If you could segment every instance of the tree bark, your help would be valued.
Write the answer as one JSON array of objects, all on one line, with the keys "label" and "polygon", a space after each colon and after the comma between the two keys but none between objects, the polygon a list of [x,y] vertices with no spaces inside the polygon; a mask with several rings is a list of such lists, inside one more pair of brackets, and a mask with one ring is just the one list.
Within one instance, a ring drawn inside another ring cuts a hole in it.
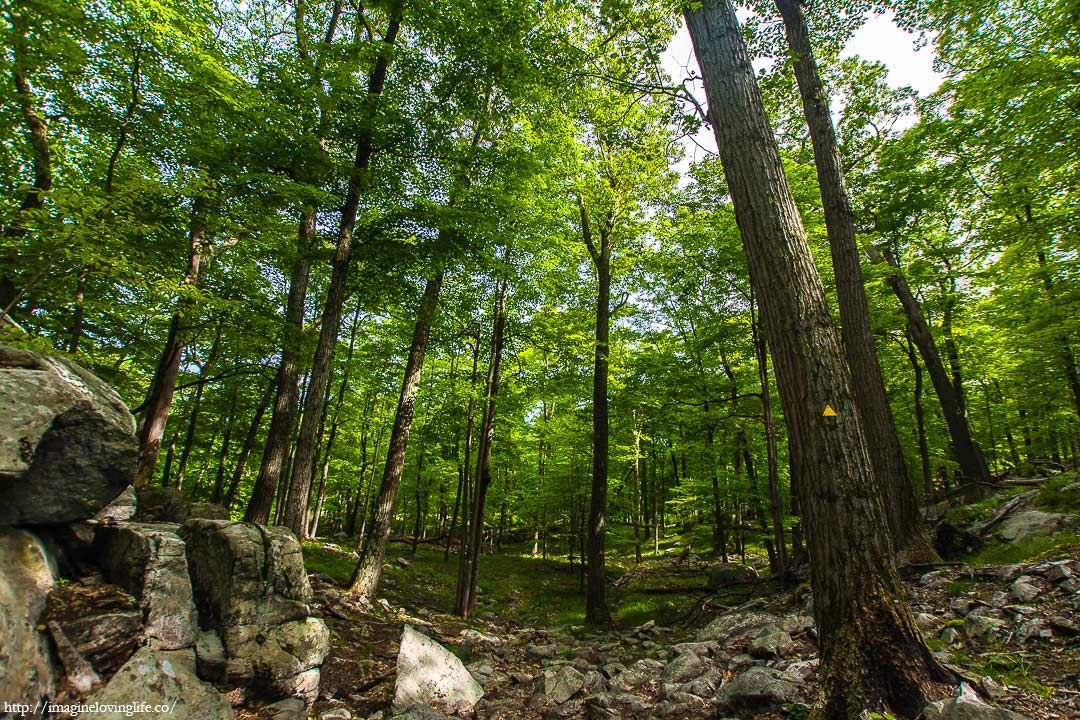
[{"label": "tree bark", "polygon": [[[783,511],[778,470],[778,457],[775,428],[772,411],[768,365],[767,342],[765,336],[759,330],[757,318],[752,314],[751,328],[758,369],[762,407],[762,424],[766,439],[766,444],[771,517],[773,524],[773,541],[775,545],[777,576],[783,577],[786,572],[787,558],[783,527]],[[753,301],[750,307],[753,314]]]},{"label": "tree bark", "polygon": [[925,503],[929,504],[933,497],[933,486],[923,404],[923,372],[914,346],[912,342],[910,332],[906,332],[905,335],[907,355],[912,366],[914,377],[914,407],[917,429],[917,439],[919,448],[923,494]]},{"label": "tree bark", "polygon": [[295,258],[292,267],[281,346],[281,358],[277,376],[277,389],[265,446],[252,495],[244,517],[244,521],[266,524],[269,520],[276,490],[287,463],[289,448],[295,426],[299,390],[297,382],[301,369],[301,348],[304,318],[304,307],[310,268],[309,254],[316,238],[316,213],[312,210],[306,210],[301,214]]},{"label": "tree bark", "polygon": [[190,237],[191,250],[187,272],[183,281],[175,312],[171,320],[165,344],[142,406],[136,433],[140,448],[140,454],[134,482],[136,488],[141,489],[148,486],[153,476],[175,388],[191,315],[194,310],[194,302],[187,293],[199,283],[201,271],[210,251],[210,237],[205,221],[205,201],[198,197],[193,204]]},{"label": "tree bark", "polygon": [[219,323],[216,330],[215,338],[205,362],[197,364],[199,368],[199,377],[196,383],[194,397],[191,403],[188,426],[178,463],[176,484],[176,488],[182,488],[190,455],[194,447],[203,396],[207,381],[207,370],[215,364],[219,353],[221,337],[221,324]]},{"label": "tree bark", "polygon": [[460,511],[462,515],[462,535],[467,535],[467,526],[462,508],[468,508],[470,477],[471,452],[473,437],[475,398],[475,385],[477,377],[480,351],[480,335],[478,330],[473,345],[473,357],[469,385],[469,400],[467,404],[463,462],[460,467],[458,492],[455,499],[453,515],[444,552],[444,560],[449,560],[450,552]]},{"label": "tree bark", "polygon": [[591,230],[590,219],[583,200],[579,196],[578,201],[582,236],[597,274],[597,286],[595,320],[595,345],[593,383],[592,481],[589,517],[587,531],[587,568],[586,621],[598,625],[609,625],[611,620],[606,598],[605,545],[605,526],[609,440],[608,387],[611,263],[611,218],[600,225],[598,241],[594,241]]},{"label": "tree bark", "polygon": [[[324,409],[324,396],[329,377],[330,364],[340,328],[341,314],[344,303],[355,228],[361,198],[368,188],[368,169],[375,152],[373,120],[359,134],[352,171],[340,218],[337,243],[327,295],[322,314],[319,338],[312,364],[310,383],[305,402],[283,523],[300,537],[306,529],[314,462],[315,443]],[[392,52],[400,28],[403,2],[395,2],[392,8],[382,45],[369,78],[367,98],[372,111],[384,89]]]},{"label": "tree bark", "polygon": [[266,385],[255,409],[255,413],[250,424],[243,443],[227,490],[225,494],[223,503],[226,509],[231,509],[251,451],[256,441],[263,417],[270,403],[275,386],[274,382],[270,380]]},{"label": "tree bark", "polygon": [[861,271],[853,216],[843,174],[839,149],[829,108],[829,97],[823,86],[814,56],[803,7],[798,0],[775,0],[784,22],[787,40],[794,57],[794,69],[811,137],[836,282],[843,340],[861,425],[868,444],[875,477],[882,493],[890,529],[903,562],[923,563],[939,561],[922,520],[914,489],[908,474],[877,358]]},{"label": "tree bark", "polygon": [[[48,120],[43,116],[28,76],[29,70],[26,65],[28,21],[23,15],[12,14],[13,40],[12,48],[14,60],[12,64],[12,77],[18,105],[26,128],[26,135],[31,151],[31,164],[34,176],[33,182],[21,201],[19,211],[13,220],[3,228],[4,236],[10,238],[24,238],[28,232],[23,216],[26,212],[43,207],[45,197],[51,190],[53,179],[48,133]],[[10,257],[5,250],[0,267],[0,321],[8,315],[19,298],[15,268],[18,256]]]},{"label": "tree bark", "polygon": [[[939,691],[934,683],[953,679],[930,652],[913,620],[894,563],[895,553],[860,423],[843,351],[782,165],[733,8],[728,0],[704,0],[697,9],[684,12],[702,72],[714,131],[774,360],[777,385],[793,444],[810,554],[815,616],[820,633],[822,701],[814,715],[827,720],[848,720],[881,706],[914,717]],[[837,411],[834,417],[822,416],[826,402]]]},{"label": "tree bark", "polygon": [[[889,279],[889,283],[905,311],[910,335],[919,351],[940,403],[952,443],[953,451],[962,472],[970,482],[989,484],[991,479],[981,450],[973,438],[963,405],[956,393],[950,378],[943,364],[932,334],[923,314],[919,303],[909,288],[892,253],[885,252],[884,258],[896,271]],[[873,253],[871,259],[881,260],[880,254]]]},{"label": "tree bark", "polygon": [[[473,504],[470,522],[467,573],[459,575],[455,614],[467,618],[471,616],[476,603],[476,591],[487,494],[491,481],[490,463],[499,389],[509,286],[509,277],[502,277],[497,284],[493,316],[490,357],[485,388],[485,403],[477,453],[476,483],[472,498]],[[505,272],[509,273],[511,248],[508,243],[504,252],[503,263]]]},{"label": "tree bark", "polygon": [[351,598],[370,603],[378,586],[390,534],[394,508],[403,472],[406,451],[413,418],[423,362],[443,280],[441,271],[428,279],[420,305],[405,369],[401,392],[388,444],[388,455],[370,529],[347,593]]}]

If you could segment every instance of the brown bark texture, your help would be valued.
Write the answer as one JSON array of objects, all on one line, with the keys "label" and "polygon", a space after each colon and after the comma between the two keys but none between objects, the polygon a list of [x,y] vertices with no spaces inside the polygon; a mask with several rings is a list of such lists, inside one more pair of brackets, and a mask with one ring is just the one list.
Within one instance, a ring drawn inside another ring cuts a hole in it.
[{"label": "brown bark texture", "polygon": [[[777,384],[792,443],[810,557],[815,616],[820,633],[822,699],[814,714],[828,720],[850,720],[869,708],[883,708],[914,717],[936,693],[935,683],[949,678],[924,642],[907,606],[894,563],[894,549],[874,477],[843,352],[780,159],[733,8],[728,0],[704,0],[698,9],[686,11],[685,16],[705,84],[710,114],[773,358]],[[834,418],[822,415],[826,403],[836,410]]]},{"label": "brown bark texture", "polygon": [[904,562],[924,563],[940,560],[929,539],[906,467],[875,349],[866,294],[863,284],[854,221],[844,177],[839,149],[829,108],[829,97],[820,78],[802,5],[796,0],[774,0],[784,22],[787,40],[794,58],[794,69],[813,146],[816,168],[837,288],[843,342],[862,428],[868,444],[875,477],[880,487],[893,540]]}]

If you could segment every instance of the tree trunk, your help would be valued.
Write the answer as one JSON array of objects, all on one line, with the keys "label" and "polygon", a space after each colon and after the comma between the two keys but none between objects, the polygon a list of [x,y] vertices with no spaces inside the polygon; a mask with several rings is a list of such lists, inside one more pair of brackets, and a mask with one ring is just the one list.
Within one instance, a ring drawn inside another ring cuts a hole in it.
[{"label": "tree trunk", "polygon": [[[927,648],[909,610],[894,563],[895,553],[859,419],[843,351],[782,165],[730,0],[704,0],[697,10],[686,10],[685,16],[705,84],[713,127],[749,264],[751,279],[760,301],[784,413],[793,439],[794,462],[799,478],[810,555],[815,615],[820,634],[822,703],[814,714],[827,720],[847,720],[883,706],[912,717],[939,693],[934,683],[953,679]],[[822,416],[826,403],[836,409],[835,417]]]},{"label": "tree trunk", "polygon": [[247,462],[248,458],[257,438],[263,417],[270,403],[276,383],[269,381],[266,386],[256,407],[254,416],[246,434],[228,489],[224,497],[224,506],[228,509],[232,508]]},{"label": "tree trunk", "polygon": [[[18,212],[12,222],[3,228],[3,235],[8,238],[24,238],[28,231],[24,223],[24,213],[43,207],[45,197],[51,190],[53,179],[48,133],[48,120],[42,115],[38,101],[30,82],[25,57],[31,53],[28,43],[29,22],[26,17],[12,12],[11,17],[13,43],[11,48],[13,56],[12,75],[18,105],[25,125],[28,142],[32,152],[31,164],[34,176],[33,182],[24,195]],[[10,251],[5,242],[0,267],[0,322],[6,317],[18,300],[20,291],[16,286],[15,266],[18,259],[18,250],[16,246],[13,257],[8,255]]]},{"label": "tree trunk", "polygon": [[886,251],[884,258],[896,271],[889,279],[889,283],[906,313],[910,335],[919,351],[936,392],[950,435],[954,454],[962,472],[970,482],[990,483],[990,475],[980,448],[973,439],[966,414],[943,364],[932,334],[916,299],[907,284],[894,257]]},{"label": "tree trunk", "polygon": [[[473,418],[475,406],[475,386],[478,370],[478,363],[480,351],[480,337],[478,332],[473,344],[473,358],[469,386],[469,399],[466,411],[466,425],[464,445],[464,458],[459,470],[459,485],[454,507],[454,511],[444,553],[444,560],[449,560],[450,551],[453,541],[459,512],[463,508],[468,508],[470,477],[470,469],[473,428],[474,423]],[[463,530],[463,537],[467,535],[466,523],[463,516],[462,522]],[[461,542],[464,549],[465,540]],[[467,555],[463,550],[462,557]],[[461,571],[459,567],[459,576]]]},{"label": "tree trunk", "polygon": [[606,597],[605,544],[605,525],[609,439],[608,390],[611,260],[611,232],[613,224],[610,217],[599,227],[599,243],[593,241],[589,217],[583,200],[579,197],[578,201],[582,235],[597,273],[597,287],[595,321],[595,348],[593,382],[593,402],[592,475],[590,508],[587,535],[588,560],[587,565],[586,621],[598,625],[610,625],[611,619]]},{"label": "tree trunk", "polygon": [[923,372],[916,353],[909,331],[905,333],[907,355],[912,366],[914,375],[914,406],[917,429],[917,435],[920,457],[924,502],[929,504],[933,497],[933,484],[930,465],[930,460],[925,423],[925,414],[923,406]]},{"label": "tree trunk", "polygon": [[902,562],[925,563],[940,560],[930,541],[906,467],[876,354],[867,300],[862,280],[853,216],[844,179],[839,150],[829,108],[829,97],[820,79],[802,6],[798,0],[774,0],[784,20],[787,39],[794,58],[794,68],[812,141],[837,289],[843,341],[862,429],[868,445],[875,478],[882,494],[890,530]]},{"label": "tree trunk", "polygon": [[141,489],[148,486],[153,476],[175,389],[190,316],[194,310],[193,301],[187,296],[184,288],[194,287],[198,284],[203,266],[209,253],[210,237],[205,221],[205,202],[198,197],[193,204],[190,234],[190,256],[188,269],[183,282],[176,310],[171,320],[165,344],[154,373],[140,414],[136,435],[141,449],[134,482],[136,488]]},{"label": "tree trunk", "polygon": [[[369,166],[375,151],[373,124],[367,124],[358,137],[353,167],[341,213],[336,250],[332,263],[332,270],[322,315],[320,333],[312,364],[310,383],[305,402],[283,523],[300,537],[306,529],[316,440],[323,415],[325,390],[329,380],[329,370],[340,327],[341,314],[344,303],[353,242],[353,236],[361,198],[367,190]],[[382,40],[382,45],[369,78],[367,100],[373,110],[384,88],[391,55],[401,23],[402,2],[395,2],[392,8],[386,32]]]},{"label": "tree trunk", "polygon": [[300,374],[305,301],[310,269],[309,255],[316,239],[316,213],[312,210],[302,212],[290,281],[282,339],[280,363],[277,376],[277,389],[265,446],[252,495],[244,517],[244,521],[266,524],[269,520],[275,494],[286,465],[295,425],[299,390],[297,380]]},{"label": "tree trunk", "polygon": [[[473,494],[473,504],[470,524],[467,571],[466,576],[459,576],[455,614],[467,618],[471,616],[475,605],[481,543],[483,532],[487,493],[491,482],[490,463],[499,389],[509,287],[509,277],[501,277],[496,286],[489,366],[485,387],[485,404],[477,452],[476,485]],[[503,260],[504,272],[510,273],[510,244],[506,245]]]},{"label": "tree trunk", "polygon": [[401,392],[388,445],[388,454],[370,531],[362,551],[347,593],[353,599],[370,602],[378,586],[390,533],[395,503],[403,472],[406,451],[413,418],[423,362],[443,280],[441,271],[428,279],[420,305],[405,369]]},{"label": "tree trunk", "polygon": [[206,386],[208,370],[213,367],[216,362],[220,347],[222,325],[218,323],[213,343],[206,361],[202,363],[196,363],[199,368],[199,377],[197,381],[189,415],[189,421],[184,443],[180,455],[177,472],[176,487],[182,488],[188,463],[195,441],[203,396]]},{"label": "tree trunk", "polygon": [[226,468],[236,416],[239,398],[239,392],[237,387],[233,386],[229,393],[229,407],[225,422],[225,428],[219,453],[218,464],[210,502],[220,503],[223,496]]},{"label": "tree trunk", "polygon": [[[762,407],[762,422],[766,440],[766,444],[771,517],[773,524],[773,542],[775,546],[776,574],[780,577],[785,576],[787,561],[783,525],[783,511],[778,470],[778,456],[775,429],[772,412],[768,366],[767,343],[765,336],[759,331],[757,318],[752,315],[751,328],[758,368]],[[751,308],[753,314],[753,302]]]}]

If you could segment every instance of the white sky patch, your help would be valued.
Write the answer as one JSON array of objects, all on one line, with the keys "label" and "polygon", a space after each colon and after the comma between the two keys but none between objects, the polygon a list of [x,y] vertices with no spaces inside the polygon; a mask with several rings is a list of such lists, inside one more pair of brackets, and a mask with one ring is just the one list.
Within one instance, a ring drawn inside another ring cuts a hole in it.
[{"label": "white sky patch", "polygon": [[[917,37],[901,29],[894,23],[892,12],[882,15],[872,15],[855,34],[842,53],[842,57],[858,55],[866,59],[882,62],[888,69],[888,82],[895,87],[909,85],[924,97],[940,87],[944,77],[933,69],[932,44],[916,50]],[[686,85],[703,107],[707,106],[704,89],[700,79],[700,72],[687,29],[683,22],[663,56],[664,67],[676,83],[695,77],[695,81],[687,81]],[[684,178],[691,163],[716,154],[716,145],[712,130],[704,126],[695,136],[682,139],[686,157],[676,168]],[[767,68],[771,62],[768,58],[754,61],[755,70]],[[900,120],[899,127],[907,127],[915,123],[915,118]],[[747,11],[740,9],[740,18]],[[834,105],[834,113],[840,109]]]}]

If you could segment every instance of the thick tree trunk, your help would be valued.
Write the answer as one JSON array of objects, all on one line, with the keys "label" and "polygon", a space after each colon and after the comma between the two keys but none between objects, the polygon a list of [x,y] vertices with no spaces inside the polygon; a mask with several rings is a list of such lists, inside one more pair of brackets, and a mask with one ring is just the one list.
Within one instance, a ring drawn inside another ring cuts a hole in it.
[{"label": "thick tree trunk", "polygon": [[310,268],[309,254],[316,238],[316,214],[312,209],[301,214],[296,252],[291,272],[281,347],[281,358],[277,376],[276,393],[266,442],[254,488],[244,517],[244,521],[266,524],[269,520],[275,494],[286,465],[295,424],[299,389],[297,381],[301,368],[301,347],[304,318],[304,307]]},{"label": "thick tree trunk", "polygon": [[[192,301],[186,297],[183,288],[177,303],[177,308],[171,320],[165,344],[154,373],[140,415],[136,433],[140,448],[140,454],[134,484],[140,489],[148,486],[154,474],[161,443],[174,394],[190,316],[194,309]],[[197,198],[193,204],[190,237],[191,250],[188,269],[183,282],[184,287],[193,287],[198,284],[203,266],[209,253],[210,238],[205,221],[205,202]]]},{"label": "thick tree trunk", "polygon": [[[312,364],[310,383],[305,402],[283,523],[300,536],[306,531],[316,440],[323,415],[325,390],[328,383],[331,360],[337,342],[351,258],[354,232],[361,198],[367,190],[369,166],[375,151],[373,124],[368,124],[358,138],[352,171],[340,218],[336,251],[332,263],[332,271],[322,315],[320,333]],[[392,50],[396,42],[402,15],[402,2],[393,5],[381,48],[369,78],[367,99],[372,110],[384,88]]]},{"label": "thick tree trunk", "polygon": [[787,39],[794,58],[794,68],[812,141],[837,289],[843,341],[862,429],[868,444],[875,477],[882,493],[890,529],[903,562],[923,563],[940,560],[933,548],[922,520],[913,486],[907,472],[876,354],[867,300],[862,280],[853,216],[844,179],[839,150],[829,108],[829,99],[819,75],[802,6],[798,0],[774,0],[784,20]]},{"label": "thick tree trunk", "polygon": [[[934,683],[953,679],[927,648],[909,610],[894,562],[895,553],[862,431],[843,351],[782,165],[730,0],[704,0],[697,10],[687,10],[685,16],[705,84],[713,126],[773,356],[778,388],[793,444],[810,555],[815,615],[820,634],[822,703],[814,714],[827,720],[851,720],[870,708],[889,707],[892,711],[913,717],[939,693]],[[836,409],[835,417],[822,416],[826,403]]]},{"label": "thick tree trunk", "polygon": [[[477,453],[476,485],[473,493],[469,537],[467,571],[464,576],[459,576],[455,613],[464,618],[471,617],[476,601],[476,591],[487,494],[491,481],[490,463],[499,389],[509,287],[509,277],[502,277],[496,286],[491,342],[488,371],[485,387],[485,403]],[[505,272],[510,272],[510,244],[504,250],[503,264]]]},{"label": "thick tree trunk", "polygon": [[402,477],[407,446],[413,418],[423,362],[443,280],[443,273],[439,272],[427,280],[417,315],[417,319],[406,363],[401,392],[388,445],[388,455],[369,533],[347,593],[351,598],[369,603],[377,589],[391,529],[395,504]]}]

